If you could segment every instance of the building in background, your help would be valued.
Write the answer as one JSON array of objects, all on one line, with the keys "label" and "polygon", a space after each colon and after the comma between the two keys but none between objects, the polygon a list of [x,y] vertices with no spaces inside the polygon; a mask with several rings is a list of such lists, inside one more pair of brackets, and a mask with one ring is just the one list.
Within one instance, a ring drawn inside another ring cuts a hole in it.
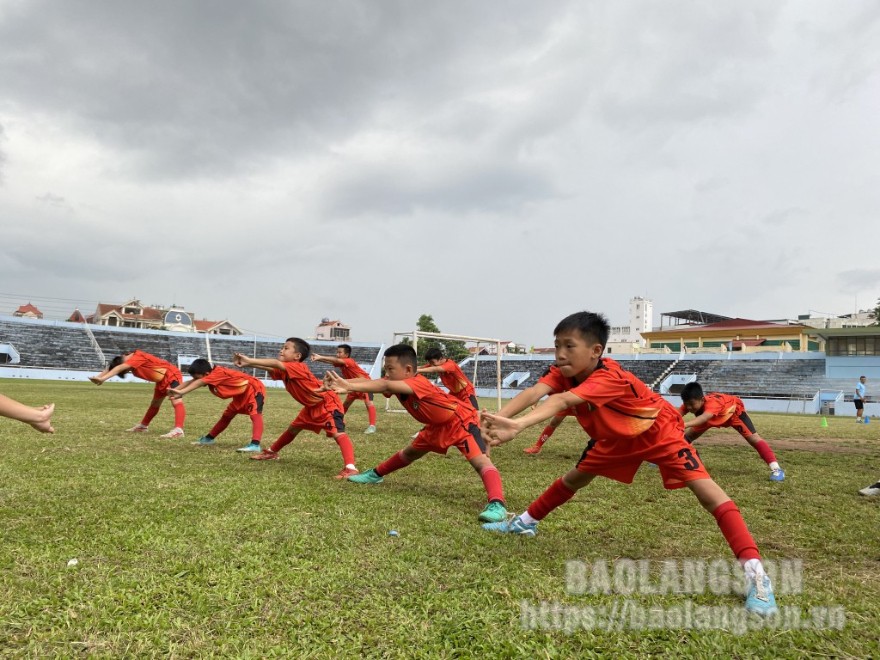
[{"label": "building in background", "polygon": [[351,340],[350,334],[351,328],[338,320],[331,320],[325,316],[315,330],[314,339],[332,341],[346,342]]},{"label": "building in background", "polygon": [[25,305],[21,305],[13,314],[14,317],[19,317],[39,319],[43,319],[43,313],[35,306],[29,302]]},{"label": "building in background", "polygon": [[[193,332],[224,335],[241,335],[242,331],[229,320],[213,321],[196,319],[195,315],[178,306],[162,307],[144,306],[138,299],[132,299],[122,305],[98,303],[95,313],[84,318],[85,322],[96,325],[115,327],[164,330],[176,332]],[[84,317],[79,310],[75,310],[68,320],[75,321]]]},{"label": "building in background", "polygon": [[606,354],[629,354],[637,352],[646,345],[646,341],[643,337],[643,333],[651,331],[653,319],[653,301],[638,296],[631,299],[629,305],[629,324],[624,326],[612,326],[610,330],[609,339],[606,345]]}]

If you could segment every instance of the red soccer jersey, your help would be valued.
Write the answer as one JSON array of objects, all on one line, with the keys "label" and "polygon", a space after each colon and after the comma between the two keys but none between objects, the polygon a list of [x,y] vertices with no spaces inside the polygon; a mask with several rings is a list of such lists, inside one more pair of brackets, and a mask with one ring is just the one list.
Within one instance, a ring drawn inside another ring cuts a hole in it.
[{"label": "red soccer jersey", "polygon": [[[732,418],[741,414],[745,409],[742,400],[738,397],[721,393],[712,392],[704,394],[704,404],[703,409],[698,412],[697,416],[701,415],[707,412],[712,413],[712,417],[707,421],[702,424],[700,428],[705,428],[709,427],[716,428],[730,425]],[[687,411],[683,405],[682,405],[679,410],[683,416]]]},{"label": "red soccer jersey", "polygon": [[403,381],[414,391],[412,395],[396,394],[398,399],[406,410],[418,421],[428,426],[445,424],[458,418],[466,427],[470,424],[478,424],[478,415],[469,404],[464,404],[457,398],[440,390],[423,376],[419,375]]},{"label": "red soccer jersey", "polygon": [[[447,359],[442,365],[438,365],[444,370],[439,373],[440,382],[449,390],[449,393],[459,399],[469,403],[469,397],[475,396],[475,389],[470,381],[461,370],[457,363],[450,359]],[[427,367],[433,366],[429,364],[424,366]]]},{"label": "red soccer jersey", "polygon": [[265,394],[265,387],[260,380],[243,372],[220,366],[215,366],[211,372],[203,377],[202,381],[208,386],[212,394],[223,399],[240,397],[250,390],[255,394]]},{"label": "red soccer jersey", "polygon": [[662,424],[671,419],[681,420],[674,407],[657,394],[653,392],[633,374],[625,370],[613,359],[601,358],[597,367],[582,383],[578,384],[572,379],[566,378],[555,365],[538,381],[551,387],[553,394],[569,390],[584,401],[573,408],[578,421],[590,437],[599,440],[625,440],[656,429],[655,424],[663,411],[671,412],[672,416],[664,414]]},{"label": "red soccer jersey", "polygon": [[175,366],[168,362],[153,355],[140,350],[136,350],[125,359],[125,364],[131,368],[131,372],[137,377],[151,382],[158,383],[162,382],[167,376],[179,374],[179,370]]},{"label": "red soccer jersey", "polygon": [[344,358],[342,363],[339,367],[343,378],[346,379],[365,378],[369,379],[370,378],[369,374],[360,367],[355,360],[349,357],[350,358]]},{"label": "red soccer jersey", "polygon": [[288,392],[296,401],[307,407],[328,404],[328,409],[342,409],[342,405],[337,394],[331,391],[323,392],[315,391],[322,386],[321,382],[316,378],[307,365],[301,362],[284,362],[284,370],[274,369],[269,372],[270,379],[283,381]]}]

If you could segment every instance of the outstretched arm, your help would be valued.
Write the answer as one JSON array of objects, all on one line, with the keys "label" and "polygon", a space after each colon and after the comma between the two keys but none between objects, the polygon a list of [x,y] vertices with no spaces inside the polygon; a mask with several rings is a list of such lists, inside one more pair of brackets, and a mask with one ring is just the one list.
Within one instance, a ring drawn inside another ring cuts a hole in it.
[{"label": "outstretched arm", "polygon": [[490,445],[495,446],[508,442],[525,429],[553,418],[559,413],[569,408],[584,403],[581,398],[570,392],[563,392],[551,396],[542,404],[524,416],[513,419],[505,417],[500,414],[491,414],[484,411],[481,415],[481,421]]},{"label": "outstretched arm", "polygon": [[192,379],[183,385],[169,389],[168,394],[169,398],[173,400],[180,399],[187,393],[205,385],[204,381],[200,378],[196,379]]},{"label": "outstretched arm", "polygon": [[130,370],[132,368],[126,363],[124,362],[111,369],[106,370],[95,376],[88,377],[90,381],[97,385],[101,385],[107,380],[117,375],[121,374]]},{"label": "outstretched arm", "polygon": [[335,357],[319,355],[314,353],[310,356],[312,361],[328,363],[337,366],[344,364],[344,360]]},{"label": "outstretched arm", "polygon": [[521,392],[501,408],[495,415],[501,417],[512,417],[535,404],[545,396],[552,393],[552,389],[547,385],[543,383],[537,383]]},{"label": "outstretched arm", "polygon": [[384,379],[371,380],[362,378],[348,380],[344,379],[331,370],[325,374],[322,389],[324,391],[332,391],[339,393],[355,392],[401,394],[412,394],[414,390],[403,381],[392,381]]},{"label": "outstretched arm", "polygon": [[44,433],[54,433],[54,429],[51,424],[51,416],[54,410],[54,404],[49,404],[36,408],[27,406],[15,400],[0,394],[0,415],[31,425],[35,429]]},{"label": "outstretched arm", "polygon": [[417,368],[417,373],[422,374],[428,374],[441,373],[446,370],[441,366],[426,366]]},{"label": "outstretched arm", "polygon": [[234,353],[232,362],[235,366],[242,367],[250,366],[262,369],[268,371],[285,369],[284,363],[278,359],[270,358],[254,358],[238,353]]},{"label": "outstretched arm", "polygon": [[711,412],[706,412],[690,420],[685,421],[684,425],[686,429],[699,426],[703,425],[712,419],[713,415]]}]

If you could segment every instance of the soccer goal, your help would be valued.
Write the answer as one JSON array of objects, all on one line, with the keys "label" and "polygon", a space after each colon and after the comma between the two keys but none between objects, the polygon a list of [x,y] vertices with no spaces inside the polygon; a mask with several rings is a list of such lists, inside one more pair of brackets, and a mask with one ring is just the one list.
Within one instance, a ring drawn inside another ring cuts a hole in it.
[{"label": "soccer goal", "polygon": [[[444,342],[464,342],[468,347],[471,354],[462,369],[469,378],[477,390],[494,389],[497,402],[497,410],[501,409],[501,391],[502,387],[501,370],[501,364],[502,346],[506,343],[500,339],[475,337],[443,333],[435,333],[415,330],[406,332],[394,332],[391,345],[400,343],[405,339],[409,340],[418,354],[419,341],[431,340],[436,344],[444,345]],[[486,364],[488,360],[480,360],[480,354],[485,351],[488,355],[482,357],[489,357],[494,353],[495,368],[491,376],[487,376],[487,369],[479,370],[480,363]],[[385,412],[406,412],[394,396],[386,399]]]}]

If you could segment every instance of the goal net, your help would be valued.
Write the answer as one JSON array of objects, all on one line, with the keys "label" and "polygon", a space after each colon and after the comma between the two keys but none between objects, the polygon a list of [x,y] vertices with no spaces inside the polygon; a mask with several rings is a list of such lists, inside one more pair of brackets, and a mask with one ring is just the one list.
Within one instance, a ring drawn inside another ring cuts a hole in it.
[{"label": "goal net", "polygon": [[[439,347],[447,358],[456,360],[479,394],[496,397],[496,410],[500,410],[502,385],[501,372],[501,360],[503,341],[498,339],[475,337],[443,333],[433,333],[414,330],[406,332],[394,332],[391,345],[407,342],[411,344],[419,356],[424,354],[426,347]],[[397,399],[393,396],[386,399],[385,412],[406,412]],[[451,353],[450,348],[459,348],[463,345],[469,356],[457,359]],[[436,379],[436,374],[427,374],[432,381]]]}]

